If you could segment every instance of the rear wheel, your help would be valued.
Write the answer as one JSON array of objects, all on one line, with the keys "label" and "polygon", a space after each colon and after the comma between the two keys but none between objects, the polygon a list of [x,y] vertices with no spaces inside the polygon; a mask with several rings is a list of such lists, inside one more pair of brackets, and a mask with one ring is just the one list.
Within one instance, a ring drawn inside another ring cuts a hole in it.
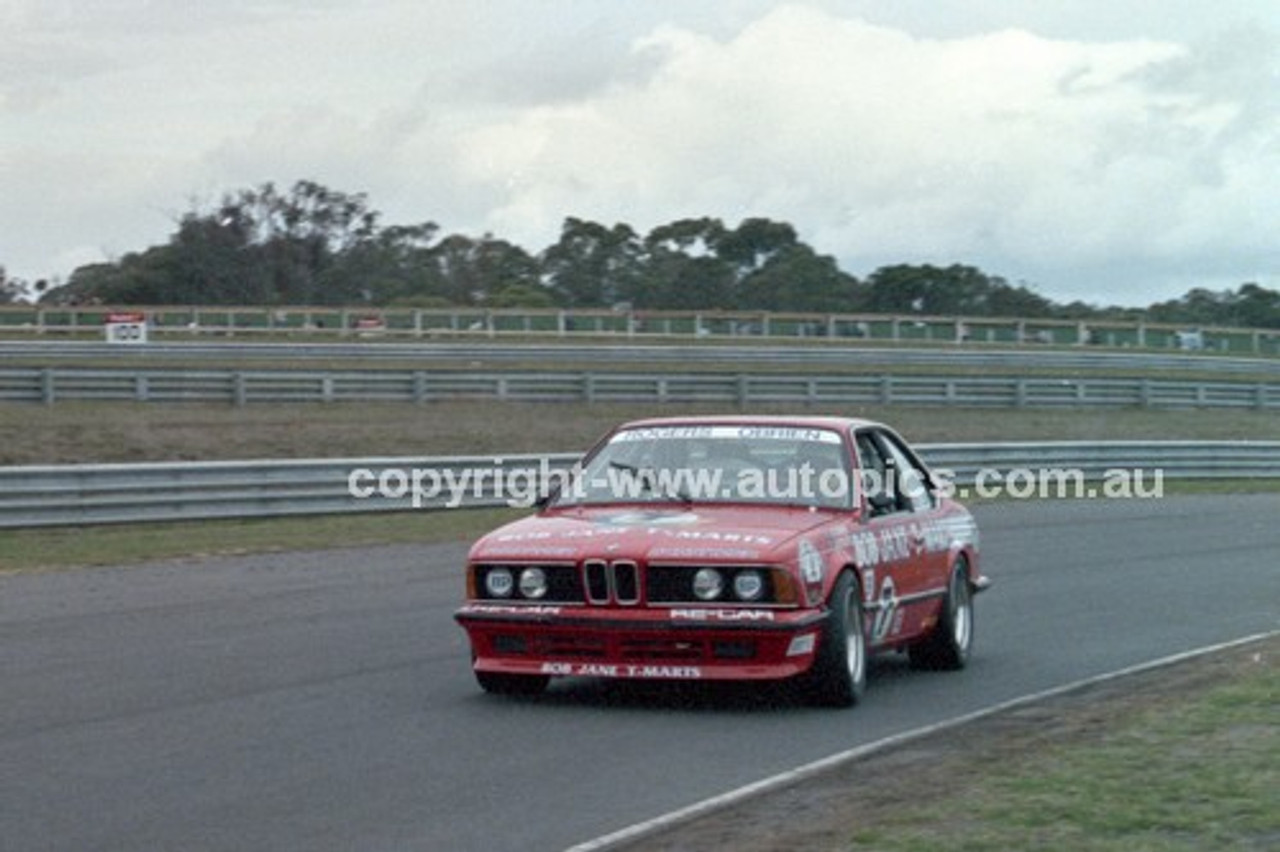
[{"label": "rear wheel", "polygon": [[909,653],[912,665],[918,668],[937,670],[959,670],[966,665],[973,642],[973,603],[966,562],[962,557],[954,565],[941,615],[933,631],[924,640],[910,646]]},{"label": "rear wheel", "polygon": [[813,667],[810,673],[809,689],[814,702],[823,706],[848,707],[857,703],[865,690],[867,665],[867,650],[861,598],[856,580],[850,572],[844,572],[836,583],[828,602],[829,616],[819,638],[819,644]]},{"label": "rear wheel", "polygon": [[549,676],[541,675],[518,675],[480,671],[475,671],[476,680],[484,691],[492,694],[507,695],[522,695],[527,696],[541,694],[547,687],[550,680]]}]

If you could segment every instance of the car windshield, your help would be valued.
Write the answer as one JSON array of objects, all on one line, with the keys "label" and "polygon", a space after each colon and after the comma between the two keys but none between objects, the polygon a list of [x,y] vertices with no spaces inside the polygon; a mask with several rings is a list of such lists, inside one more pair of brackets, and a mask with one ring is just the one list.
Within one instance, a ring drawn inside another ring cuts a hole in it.
[{"label": "car windshield", "polygon": [[680,425],[627,428],[616,433],[586,461],[581,473],[558,494],[556,506],[628,502],[668,502],[672,503],[723,502],[799,505],[845,508],[851,505],[847,454],[839,434],[835,430],[792,426],[746,424],[738,425]]}]

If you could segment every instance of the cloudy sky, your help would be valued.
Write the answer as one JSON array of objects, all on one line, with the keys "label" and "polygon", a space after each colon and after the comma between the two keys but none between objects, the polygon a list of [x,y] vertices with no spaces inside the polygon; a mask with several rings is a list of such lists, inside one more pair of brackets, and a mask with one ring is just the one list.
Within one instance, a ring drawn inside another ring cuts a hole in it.
[{"label": "cloudy sky", "polygon": [[969,263],[1059,299],[1134,305],[1176,296],[1195,286],[1229,288],[1250,280],[1280,289],[1280,5],[1273,0],[896,0],[780,3],[763,0],[484,0],[218,0],[0,0],[0,262],[11,275],[34,281],[165,241],[182,213],[230,190],[308,178],[345,192],[366,192],[386,224],[434,221],[447,233],[493,233],[536,252],[554,241],[567,215],[647,229],[683,216],[715,216],[732,225],[751,215],[791,221],[804,240],[859,276],[887,263]]}]

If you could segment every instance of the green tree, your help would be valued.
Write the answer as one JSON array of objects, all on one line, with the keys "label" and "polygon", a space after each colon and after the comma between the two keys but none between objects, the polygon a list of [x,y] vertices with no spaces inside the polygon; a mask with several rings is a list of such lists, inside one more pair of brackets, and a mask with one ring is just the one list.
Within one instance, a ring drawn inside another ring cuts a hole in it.
[{"label": "green tree", "polygon": [[1051,315],[1053,306],[1051,302],[1024,286],[1012,287],[1004,279],[989,276],[974,267],[956,264],[945,268],[927,265],[897,265],[881,267],[869,276],[858,309],[878,313],[917,313],[945,315],[1043,317]]},{"label": "green tree", "polygon": [[0,305],[29,300],[33,298],[38,301],[49,289],[49,282],[44,279],[39,279],[33,282],[10,276],[4,266],[0,265]]},{"label": "green tree", "polygon": [[769,256],[760,267],[749,274],[738,286],[737,306],[742,309],[756,310],[806,312],[838,312],[850,310],[856,280],[838,268],[834,258],[817,254],[808,245],[798,244],[781,248]]},{"label": "green tree", "polygon": [[76,271],[56,300],[147,304],[351,304],[375,301],[382,303],[407,295],[430,291],[428,247],[438,228],[432,223],[383,229],[363,194],[342,193],[304,179],[282,193],[272,182],[225,195],[213,208],[193,209],[182,216],[167,244],[127,255],[115,264],[94,264]]},{"label": "green tree", "polygon": [[364,193],[349,194],[329,189],[313,181],[300,180],[286,193],[279,192],[270,182],[225,198],[213,218],[247,246],[252,247],[251,261],[260,268],[254,284],[264,289],[254,301],[270,304],[334,304],[358,301],[366,289],[364,281],[327,275],[342,254],[353,251],[363,242],[376,237],[378,214],[369,209]]},{"label": "green tree", "polygon": [[485,304],[491,296],[514,285],[540,287],[537,261],[523,249],[507,241],[498,239],[487,234],[478,239],[460,235],[449,235],[429,252],[428,261],[430,265],[428,272],[430,295],[439,295],[458,305]]},{"label": "green tree", "polygon": [[644,240],[645,260],[643,274],[637,281],[630,300],[638,307],[681,310],[706,309],[726,309],[734,307],[735,266],[716,255],[716,246],[726,230],[719,219],[704,218],[698,219],[683,219],[652,229]]},{"label": "green tree", "polygon": [[551,308],[556,306],[555,301],[550,292],[545,287],[529,284],[516,283],[507,286],[496,293],[489,299],[488,305],[494,308]]},{"label": "green tree", "polygon": [[887,265],[861,282],[840,270],[835,260],[804,244],[791,224],[762,217],[745,218],[733,229],[712,217],[678,219],[652,229],[643,239],[625,222],[608,226],[574,217],[565,218],[557,241],[536,254],[496,236],[442,235],[434,222],[384,228],[364,193],[342,192],[302,179],[284,190],[270,182],[223,195],[217,203],[188,210],[165,243],[74,270],[65,285],[45,291],[45,283],[13,280],[0,267],[0,304],[37,295],[43,303],[266,305],[312,304],[552,306],[599,307],[628,303],[639,309],[704,310],[708,309],[1039,317],[1079,320],[1148,320],[1179,324],[1280,328],[1280,293],[1250,281],[1233,290],[1192,289],[1179,298],[1153,304],[1146,309],[1092,306],[1078,301],[1060,305],[1031,290],[968,265]]},{"label": "green tree", "polygon": [[15,302],[22,294],[25,288],[21,282],[8,276],[4,267],[0,265],[0,304],[9,304]]},{"label": "green tree", "polygon": [[750,218],[742,221],[736,229],[723,231],[715,236],[714,249],[718,257],[734,265],[737,279],[741,281],[760,270],[780,253],[796,248],[800,245],[796,231],[790,224],[762,218]]},{"label": "green tree", "polygon": [[1252,282],[1241,285],[1235,296],[1232,315],[1233,324],[1247,327],[1262,328],[1280,328],[1280,292],[1263,287],[1256,283]]},{"label": "green tree", "polygon": [[167,272],[167,279],[162,275],[144,275],[127,263],[121,263],[121,282],[138,303],[249,305],[272,302],[272,270],[262,255],[261,247],[252,243],[248,230],[239,221],[192,214],[184,216],[167,246],[157,251],[166,259],[164,264],[152,264],[159,273]]},{"label": "green tree", "polygon": [[630,226],[619,224],[609,228],[597,223],[570,217],[564,220],[559,240],[540,255],[540,269],[543,280],[557,295],[564,304],[573,307],[598,307],[611,306],[634,296],[641,274],[643,262],[643,246]]},{"label": "green tree", "polygon": [[1179,298],[1151,305],[1147,312],[1148,319],[1158,322],[1202,326],[1222,325],[1261,328],[1280,328],[1280,293],[1251,282],[1242,285],[1236,290],[1213,291],[1206,288],[1193,288]]},{"label": "green tree", "polygon": [[378,305],[427,301],[433,304],[447,301],[441,296],[431,275],[431,259],[432,243],[439,229],[434,223],[427,222],[415,225],[387,227],[335,254],[334,261],[320,276],[321,289],[327,293],[346,293],[348,297]]}]

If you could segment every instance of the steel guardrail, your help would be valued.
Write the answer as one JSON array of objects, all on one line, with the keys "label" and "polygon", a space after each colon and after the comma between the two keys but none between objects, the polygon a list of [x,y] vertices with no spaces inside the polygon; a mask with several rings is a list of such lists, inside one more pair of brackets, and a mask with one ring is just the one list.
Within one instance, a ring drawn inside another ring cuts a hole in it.
[{"label": "steel guardrail", "polygon": [[976,407],[1113,407],[1117,406],[1274,409],[1280,407],[1280,383],[1096,377],[866,375],[721,372],[673,373],[639,373],[623,371],[437,371],[422,369],[326,370],[33,367],[0,367],[0,402],[35,402],[50,405],[63,401],[258,403],[407,402],[420,404],[451,399],[489,399],[524,402],[563,402],[716,403],[743,408],[759,404],[852,405],[863,404],[954,405]]},{"label": "steel guardrail", "polygon": [[298,362],[348,360],[356,362],[416,362],[424,366],[468,364],[543,364],[550,363],[591,365],[684,364],[701,361],[747,364],[793,365],[797,368],[830,367],[869,367],[888,368],[942,366],[1028,370],[1091,370],[1159,372],[1166,371],[1280,376],[1280,358],[1196,354],[1181,352],[1131,352],[1088,349],[943,347],[872,347],[829,344],[808,346],[715,344],[703,345],[670,344],[470,343],[414,343],[392,342],[343,343],[226,341],[222,342],[153,342],[135,347],[88,341],[0,341],[0,360],[81,361],[119,364],[151,359],[170,359],[219,365],[240,361]]},{"label": "steel guardrail", "polygon": [[[406,492],[398,497],[376,494],[362,499],[352,494],[348,484],[354,471],[369,471],[374,478],[386,471],[420,471],[460,481],[463,471],[488,471],[459,501],[459,508],[471,508],[509,505],[496,491],[499,474],[508,483],[520,475],[528,485],[571,468],[580,457],[576,453],[487,456],[340,458],[330,459],[138,463],[0,467],[0,528],[10,528],[230,518],[262,518],[341,513],[404,511],[416,508],[406,480],[390,477],[391,493],[405,480]],[[1096,481],[1115,471],[1160,471],[1164,479],[1280,479],[1280,441],[1069,442],[951,443],[916,445],[926,462],[956,484],[973,484],[980,473],[1023,471],[1043,472],[1079,471],[1083,480]],[[453,499],[445,490],[417,508],[440,510]]]}]

